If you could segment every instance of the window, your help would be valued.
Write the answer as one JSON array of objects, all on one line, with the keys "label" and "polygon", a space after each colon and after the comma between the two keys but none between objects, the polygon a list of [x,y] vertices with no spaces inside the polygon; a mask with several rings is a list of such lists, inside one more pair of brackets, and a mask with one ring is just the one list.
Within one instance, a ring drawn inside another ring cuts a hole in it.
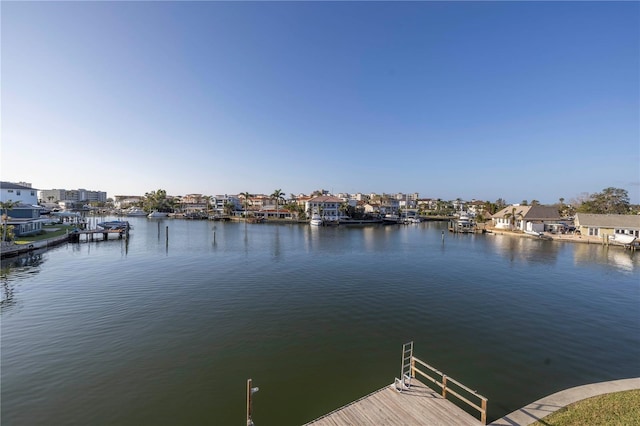
[{"label": "window", "polygon": [[21,195],[21,191],[19,190],[17,190],[16,193],[16,195]]}]

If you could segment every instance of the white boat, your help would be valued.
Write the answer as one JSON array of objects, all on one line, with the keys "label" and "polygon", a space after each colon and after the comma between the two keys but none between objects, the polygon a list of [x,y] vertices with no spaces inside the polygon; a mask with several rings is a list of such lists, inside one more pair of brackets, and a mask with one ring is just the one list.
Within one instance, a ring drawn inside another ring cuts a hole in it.
[{"label": "white boat", "polygon": [[310,225],[315,226],[322,226],[323,222],[321,216],[316,213],[315,212],[312,216],[310,221]]},{"label": "white boat", "polygon": [[136,207],[137,208],[132,208],[127,211],[127,216],[132,216],[130,217],[137,216],[147,216],[147,213],[143,210]]},{"label": "white boat", "polygon": [[615,234],[609,239],[611,240],[621,244],[626,245],[633,243],[638,237],[628,234]]},{"label": "white boat", "polygon": [[153,212],[149,213],[147,217],[150,218],[164,218],[168,216],[168,213],[166,212],[161,212],[154,210]]},{"label": "white boat", "polygon": [[529,235],[537,237],[541,237],[544,235],[543,232],[536,231],[530,230],[525,230],[524,233]]}]

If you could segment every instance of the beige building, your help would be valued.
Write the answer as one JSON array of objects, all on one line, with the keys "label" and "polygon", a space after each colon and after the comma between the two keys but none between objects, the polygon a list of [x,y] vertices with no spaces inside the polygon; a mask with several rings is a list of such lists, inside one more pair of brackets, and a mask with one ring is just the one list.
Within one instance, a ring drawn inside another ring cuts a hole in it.
[{"label": "beige building", "polygon": [[595,236],[602,237],[606,235],[613,235],[617,234],[630,235],[640,238],[640,215],[599,214],[595,214],[577,213],[575,221],[576,231],[580,231],[581,234],[587,236]]}]

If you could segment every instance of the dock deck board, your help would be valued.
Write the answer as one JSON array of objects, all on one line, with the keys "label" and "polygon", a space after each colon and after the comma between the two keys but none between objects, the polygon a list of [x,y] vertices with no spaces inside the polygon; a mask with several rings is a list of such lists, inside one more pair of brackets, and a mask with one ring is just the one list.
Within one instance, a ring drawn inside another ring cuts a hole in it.
[{"label": "dock deck board", "polygon": [[309,423],[306,425],[321,426],[372,425],[407,426],[411,425],[478,426],[481,422],[433,390],[414,378],[410,389],[402,392],[396,391],[394,385],[387,386]]}]

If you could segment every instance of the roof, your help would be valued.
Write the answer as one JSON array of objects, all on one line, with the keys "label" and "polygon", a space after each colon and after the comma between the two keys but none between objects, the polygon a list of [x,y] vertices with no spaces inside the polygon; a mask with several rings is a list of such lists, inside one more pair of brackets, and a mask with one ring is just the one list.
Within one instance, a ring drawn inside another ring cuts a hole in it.
[{"label": "roof", "polygon": [[23,190],[21,189],[28,190],[36,190],[35,188],[29,187],[23,185],[15,184],[16,183],[2,181],[1,183],[0,181],[0,188],[3,189],[18,189]]},{"label": "roof", "polygon": [[540,206],[542,205],[529,206],[511,205],[499,211],[492,216],[492,218],[503,218],[507,215],[511,215],[515,211],[516,218],[522,217],[523,219],[528,221],[541,220],[561,220],[562,218],[557,208],[553,206]]},{"label": "roof", "polygon": [[316,203],[342,203],[343,201],[342,199],[332,196],[319,196],[312,198],[307,202]]},{"label": "roof", "polygon": [[577,226],[598,227],[625,228],[623,229],[640,229],[640,215],[630,215],[608,214],[597,214],[577,213],[576,216],[575,222]]}]

